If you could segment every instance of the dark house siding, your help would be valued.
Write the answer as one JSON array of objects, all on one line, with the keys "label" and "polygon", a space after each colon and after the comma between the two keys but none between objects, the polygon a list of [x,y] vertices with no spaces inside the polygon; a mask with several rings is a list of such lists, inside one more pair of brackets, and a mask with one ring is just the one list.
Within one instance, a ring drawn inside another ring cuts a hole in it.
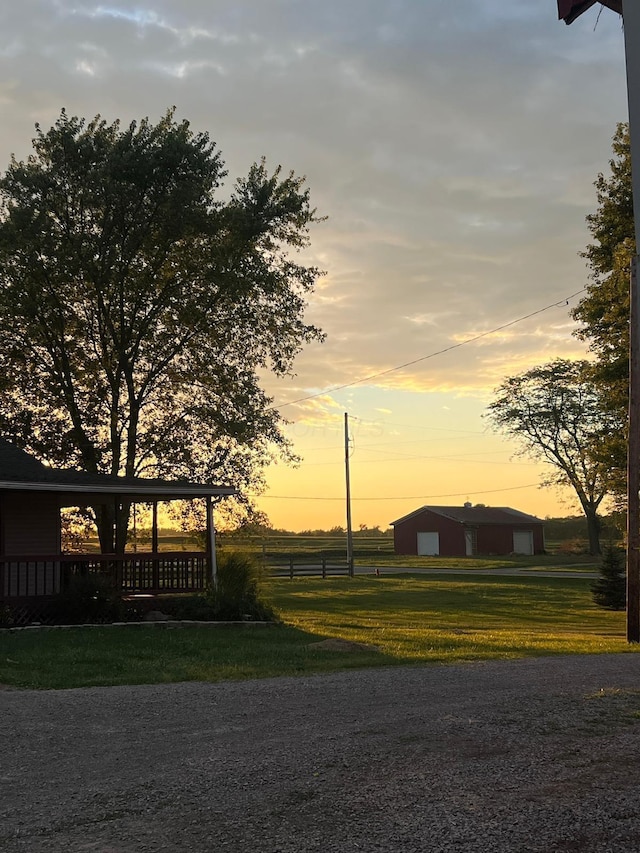
[{"label": "dark house siding", "polygon": [[60,512],[56,494],[11,492],[0,496],[0,543],[2,550],[0,556],[9,559],[3,560],[2,571],[3,581],[0,585],[0,597],[9,595],[16,590],[29,590],[28,595],[52,595],[60,590],[60,562],[52,560],[39,572],[35,562],[11,561],[10,557],[51,557],[60,553]]},{"label": "dark house siding", "polygon": [[40,555],[52,555],[60,553],[60,512],[56,494],[46,494],[13,492],[0,496],[0,522],[2,526],[1,542],[4,556],[23,555],[33,556]]}]

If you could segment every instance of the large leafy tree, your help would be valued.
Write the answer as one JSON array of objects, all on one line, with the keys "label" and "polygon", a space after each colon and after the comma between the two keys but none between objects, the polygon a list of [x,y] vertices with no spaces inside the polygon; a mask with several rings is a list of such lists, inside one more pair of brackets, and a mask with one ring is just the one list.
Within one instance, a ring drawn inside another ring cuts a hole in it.
[{"label": "large leafy tree", "polygon": [[[302,178],[268,171],[263,161],[254,165],[224,199],[219,196],[226,173],[220,153],[205,133],[195,133],[170,110],[155,126],[147,119],[128,125],[70,117],[63,111],[51,130],[36,129],[32,155],[24,162],[12,159],[0,187],[0,433],[55,465],[73,466],[85,471],[233,482],[241,486],[259,485],[262,470],[275,454],[289,454],[279,415],[258,382],[261,370],[286,375],[303,344],[323,337],[317,328],[303,322],[306,300],[320,274],[316,268],[297,262],[294,254],[308,245],[308,226],[317,220]],[[94,508],[103,550],[124,546],[128,507],[115,520],[112,506]]]},{"label": "large leafy tree", "polygon": [[613,156],[610,162],[610,175],[599,174],[595,184],[597,193],[598,209],[586,218],[593,240],[584,253],[590,267],[590,279],[585,296],[573,311],[573,317],[582,323],[576,335],[587,342],[594,357],[591,369],[591,376],[601,398],[601,404],[608,413],[611,428],[608,434],[604,434],[597,450],[598,458],[606,465],[608,484],[613,493],[622,499],[626,493],[626,455],[628,391],[629,303],[629,284],[630,264],[635,251],[630,145],[628,124],[619,124],[612,142]]},{"label": "large leafy tree", "polygon": [[589,362],[557,359],[551,362],[506,379],[496,391],[495,398],[488,408],[488,417],[494,428],[519,442],[522,453],[550,464],[552,472],[543,485],[570,486],[575,492],[587,521],[590,551],[593,555],[600,553],[600,522],[598,510],[607,492],[606,465],[600,461],[595,451],[608,429],[608,415],[602,411],[599,395],[591,382]]}]

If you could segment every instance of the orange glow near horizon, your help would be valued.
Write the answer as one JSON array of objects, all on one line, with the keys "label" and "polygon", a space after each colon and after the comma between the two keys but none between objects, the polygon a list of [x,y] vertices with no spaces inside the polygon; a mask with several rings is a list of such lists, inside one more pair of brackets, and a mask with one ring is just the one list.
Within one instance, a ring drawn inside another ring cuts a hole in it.
[{"label": "orange glow near horizon", "polygon": [[[378,397],[380,392],[353,394],[352,407],[366,412],[367,417],[350,416],[350,468],[353,528],[363,525],[387,528],[391,522],[424,504],[461,505],[466,501],[496,506],[508,506],[543,518],[580,515],[580,508],[570,489],[541,488],[539,483],[553,471],[548,466],[516,455],[516,446],[490,431],[482,418],[485,405],[481,400],[441,394],[419,395],[398,391],[386,395],[388,405],[367,410],[366,397]],[[294,423],[287,429],[295,450],[304,459],[297,469],[278,464],[267,473],[268,491],[255,498],[256,505],[267,514],[274,528],[296,531],[346,526],[343,414],[335,404],[325,417]]]}]

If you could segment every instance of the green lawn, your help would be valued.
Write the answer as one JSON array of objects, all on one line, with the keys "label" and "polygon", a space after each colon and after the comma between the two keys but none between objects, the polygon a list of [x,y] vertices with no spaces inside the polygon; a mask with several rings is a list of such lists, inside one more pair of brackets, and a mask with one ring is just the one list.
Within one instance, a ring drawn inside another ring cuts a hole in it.
[{"label": "green lawn", "polygon": [[[283,624],[271,627],[173,628],[135,626],[0,633],[0,684],[18,687],[50,688],[195,680],[209,681],[317,673],[367,666],[441,663],[556,654],[636,651],[625,642],[625,614],[597,609],[591,602],[588,581],[561,578],[461,576],[390,575],[380,577],[271,579],[265,589],[282,616]],[[329,637],[371,644],[376,650],[332,651],[318,649],[312,644]]]},{"label": "green lawn", "polygon": [[272,581],[274,603],[287,617],[287,622],[307,632],[375,644],[396,661],[422,662],[447,661],[562,653],[587,653],[627,650],[624,613],[601,610],[592,603],[588,580],[531,577],[394,575],[377,578],[333,579],[329,582],[313,578]]}]

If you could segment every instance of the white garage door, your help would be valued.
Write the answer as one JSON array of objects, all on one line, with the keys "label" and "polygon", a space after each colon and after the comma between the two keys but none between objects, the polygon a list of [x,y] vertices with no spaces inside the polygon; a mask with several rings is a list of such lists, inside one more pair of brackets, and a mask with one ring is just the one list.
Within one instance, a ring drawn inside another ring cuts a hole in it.
[{"label": "white garage door", "polygon": [[533,531],[513,531],[513,551],[515,554],[528,555],[534,555],[533,540]]},{"label": "white garage door", "polygon": [[417,532],[417,555],[430,556],[439,555],[439,532]]}]

